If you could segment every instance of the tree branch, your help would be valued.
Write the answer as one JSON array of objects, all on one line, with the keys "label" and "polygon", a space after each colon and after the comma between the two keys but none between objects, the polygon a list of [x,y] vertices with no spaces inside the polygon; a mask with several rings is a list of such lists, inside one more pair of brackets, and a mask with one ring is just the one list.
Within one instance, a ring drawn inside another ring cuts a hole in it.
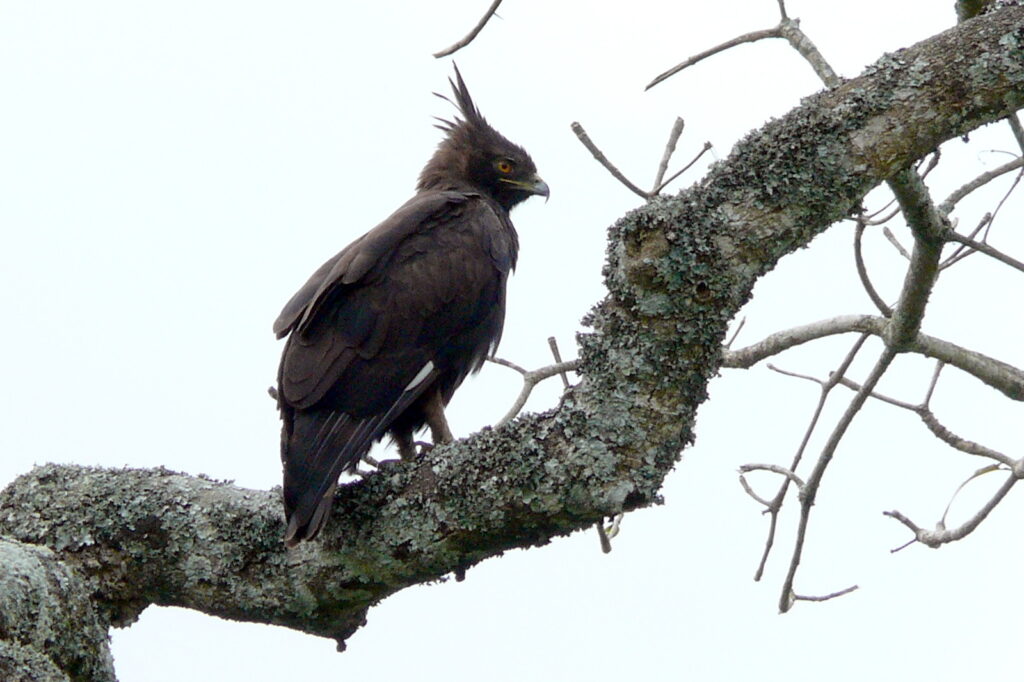
[{"label": "tree branch", "polygon": [[[884,338],[888,322],[885,318],[863,315],[851,315],[833,318],[775,333],[752,345],[735,351],[724,351],[722,358],[722,367],[746,369],[766,358],[807,342],[833,335],[847,333],[865,333]],[[945,362],[971,375],[1014,400],[1024,400],[1024,372],[1013,366],[980,353],[934,337],[919,333],[903,347],[904,352],[916,353]]]},{"label": "tree branch", "polygon": [[452,54],[472,42],[496,12],[502,0],[493,0],[493,2],[480,20],[470,31],[466,36],[447,48],[433,54],[434,58],[441,58]]},{"label": "tree branch", "polygon": [[[580,382],[566,393],[556,408],[436,449],[419,462],[393,464],[366,478],[339,487],[332,519],[319,540],[288,553],[279,542],[283,527],[276,492],[259,492],[160,470],[108,470],[47,466],[19,478],[0,495],[0,532],[51,548],[66,563],[89,578],[99,608],[112,623],[129,621],[149,603],[183,606],[240,620],[270,622],[342,640],[362,623],[367,607],[408,585],[438,579],[514,547],[533,546],[658,500],[661,484],[694,434],[695,414],[720,363],[728,322],[749,298],[758,278],[858,206],[867,192],[946,141],[1004,116],[1024,103],[1024,8],[1007,6],[878,61],[861,76],[806,99],[801,106],[745,138],[698,185],[673,197],[657,197],[623,217],[610,231],[606,275],[608,294],[586,318],[593,330],[580,336]],[[909,349],[925,337],[908,333]]]}]

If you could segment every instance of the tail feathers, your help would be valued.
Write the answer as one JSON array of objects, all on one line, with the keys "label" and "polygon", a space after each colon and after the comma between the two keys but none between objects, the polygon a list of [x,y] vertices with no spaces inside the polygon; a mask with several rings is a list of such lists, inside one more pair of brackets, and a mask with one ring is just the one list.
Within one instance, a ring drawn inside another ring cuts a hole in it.
[{"label": "tail feathers", "polygon": [[343,471],[353,469],[375,441],[380,439],[396,419],[420,397],[433,384],[440,372],[432,361],[427,361],[386,412],[364,419],[352,417],[346,413],[327,409],[297,410],[290,412],[291,428],[286,427],[282,451],[284,470],[284,505],[288,524],[284,538],[285,544],[291,548],[302,540],[315,538],[325,523],[332,505],[338,478]]},{"label": "tail feathers", "polygon": [[284,541],[290,547],[305,539],[311,539],[317,535],[325,522],[332,505],[338,478],[343,471],[353,469],[375,440],[383,434],[379,417],[360,420],[340,412],[316,410],[295,413],[291,432],[287,440],[283,454],[284,472],[284,505],[288,523]]}]

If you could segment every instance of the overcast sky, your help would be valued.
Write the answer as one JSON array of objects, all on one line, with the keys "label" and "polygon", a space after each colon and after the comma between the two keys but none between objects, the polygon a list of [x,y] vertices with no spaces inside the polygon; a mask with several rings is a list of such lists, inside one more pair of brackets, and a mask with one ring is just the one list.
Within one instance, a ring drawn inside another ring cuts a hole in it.
[{"label": "overcast sky", "polygon": [[[431,116],[451,117],[451,106],[430,94],[446,91],[452,63],[429,55],[466,34],[488,2],[89,2],[0,0],[0,304],[4,317],[0,482],[47,461],[134,467],[161,466],[263,489],[279,484],[278,417],[268,394],[281,348],[269,329],[281,307],[319,264],[402,204],[440,137]],[[776,554],[762,583],[752,581],[767,524],[735,479],[743,462],[789,462],[815,405],[817,387],[761,368],[715,379],[697,425],[698,441],[667,481],[664,506],[629,514],[608,556],[590,531],[471,568],[465,581],[407,589],[373,609],[343,655],[328,641],[277,628],[227,622],[180,610],[149,608],[134,627],[112,634],[121,682],[308,679],[551,680],[687,679],[692,680],[1018,680],[1024,594],[1019,588],[1021,499],[1012,494],[973,537],[937,552],[918,546],[889,554],[909,537],[881,511],[899,508],[926,526],[936,522],[956,487],[983,463],[948,451],[905,412],[871,403],[845,442],[820,492],[797,589],[821,594],[859,584],[858,593],[779,616],[775,608],[796,521],[784,515]],[[774,0],[698,3],[507,0],[476,42],[455,56],[474,98],[494,127],[529,150],[553,193],[548,203],[532,198],[512,215],[521,236],[520,266],[512,281],[501,355],[530,368],[549,362],[548,335],[572,358],[580,319],[600,297],[605,228],[639,202],[592,160],[568,128],[574,120],[640,185],[649,187],[674,117],[687,120],[672,169],[689,160],[706,140],[723,159],[737,138],[821,88],[808,66],[779,41],[743,46],[644,92],[643,85],[664,69],[734,35],[775,25]],[[787,259],[757,286],[739,346],[779,329],[839,314],[874,312],[852,268],[852,226],[844,223]],[[951,0],[867,0],[856,3],[789,2],[787,7],[843,76],[854,76],[885,52],[922,40],[954,23]],[[1024,360],[1019,310],[1021,275],[975,256],[942,277],[924,331],[1020,365]],[[1020,457],[1021,409],[951,370],[936,392],[936,412],[959,434]],[[1004,129],[992,127],[946,145],[932,188],[939,199],[971,177],[1008,159],[1014,144]],[[500,419],[519,389],[514,373],[490,366],[461,390],[448,412],[457,437]],[[898,294],[904,261],[880,234],[871,233],[866,254],[877,284],[890,301]],[[839,338],[773,360],[786,369],[825,376],[852,342]],[[915,403],[924,394],[930,363],[902,358],[882,390]],[[1022,257],[1021,199],[1013,197],[994,226],[993,244]],[[963,521],[998,482],[998,475],[975,483],[956,501],[950,522]],[[998,200],[989,193],[957,215],[972,225]],[[529,407],[553,405],[559,386],[551,381]],[[676,183],[676,190],[700,178],[703,162]]]}]

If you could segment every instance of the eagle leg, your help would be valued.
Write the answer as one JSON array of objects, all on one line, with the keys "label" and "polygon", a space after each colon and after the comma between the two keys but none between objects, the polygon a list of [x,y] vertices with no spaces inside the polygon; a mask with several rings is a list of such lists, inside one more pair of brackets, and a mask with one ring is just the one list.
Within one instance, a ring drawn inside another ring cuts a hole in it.
[{"label": "eagle leg", "polygon": [[444,404],[441,396],[440,391],[433,391],[424,406],[424,410],[427,423],[430,427],[432,440],[435,445],[451,443],[454,439],[447,422],[444,411]]},{"label": "eagle leg", "polygon": [[412,432],[392,432],[393,439],[398,448],[401,460],[406,461],[411,461],[417,459],[416,443],[413,441]]},{"label": "eagle leg", "polygon": [[427,443],[414,440],[412,432],[392,431],[392,437],[398,448],[400,456],[403,461],[412,461],[431,451],[435,446],[449,443],[454,440],[444,413],[444,405],[440,392],[435,390],[431,392],[423,405],[423,412],[430,430],[433,443]]}]

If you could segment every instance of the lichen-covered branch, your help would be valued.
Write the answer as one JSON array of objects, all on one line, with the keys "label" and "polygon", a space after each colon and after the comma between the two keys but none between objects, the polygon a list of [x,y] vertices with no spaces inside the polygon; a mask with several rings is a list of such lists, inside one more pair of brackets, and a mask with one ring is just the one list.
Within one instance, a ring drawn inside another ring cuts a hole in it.
[{"label": "lichen-covered branch", "polygon": [[61,561],[59,554],[44,547],[0,538],[0,679],[12,682],[35,680],[114,681],[115,677],[107,639],[108,624],[97,612],[88,584],[72,567]]},{"label": "lichen-covered branch", "polygon": [[48,547],[95,590],[97,611],[112,624],[130,621],[148,604],[173,604],[240,620],[275,623],[342,640],[360,624],[368,606],[409,585],[438,579],[514,547],[532,546],[657,500],[662,482],[693,435],[695,414],[721,361],[728,322],[749,298],[755,282],[783,258],[856,209],[865,194],[940,145],[1024,106],[1024,8],[1008,7],[972,20],[910,48],[884,57],[859,77],[805,100],[799,108],[747,137],[696,186],[673,197],[658,197],[620,219],[610,231],[606,275],[608,294],[587,317],[593,331],[580,337],[580,380],[551,412],[525,417],[433,451],[419,462],[397,463],[339,490],[332,520],[319,540],[289,553],[280,542],[282,527],[276,495],[168,472],[43,467],[17,480],[0,497],[0,533]]}]

